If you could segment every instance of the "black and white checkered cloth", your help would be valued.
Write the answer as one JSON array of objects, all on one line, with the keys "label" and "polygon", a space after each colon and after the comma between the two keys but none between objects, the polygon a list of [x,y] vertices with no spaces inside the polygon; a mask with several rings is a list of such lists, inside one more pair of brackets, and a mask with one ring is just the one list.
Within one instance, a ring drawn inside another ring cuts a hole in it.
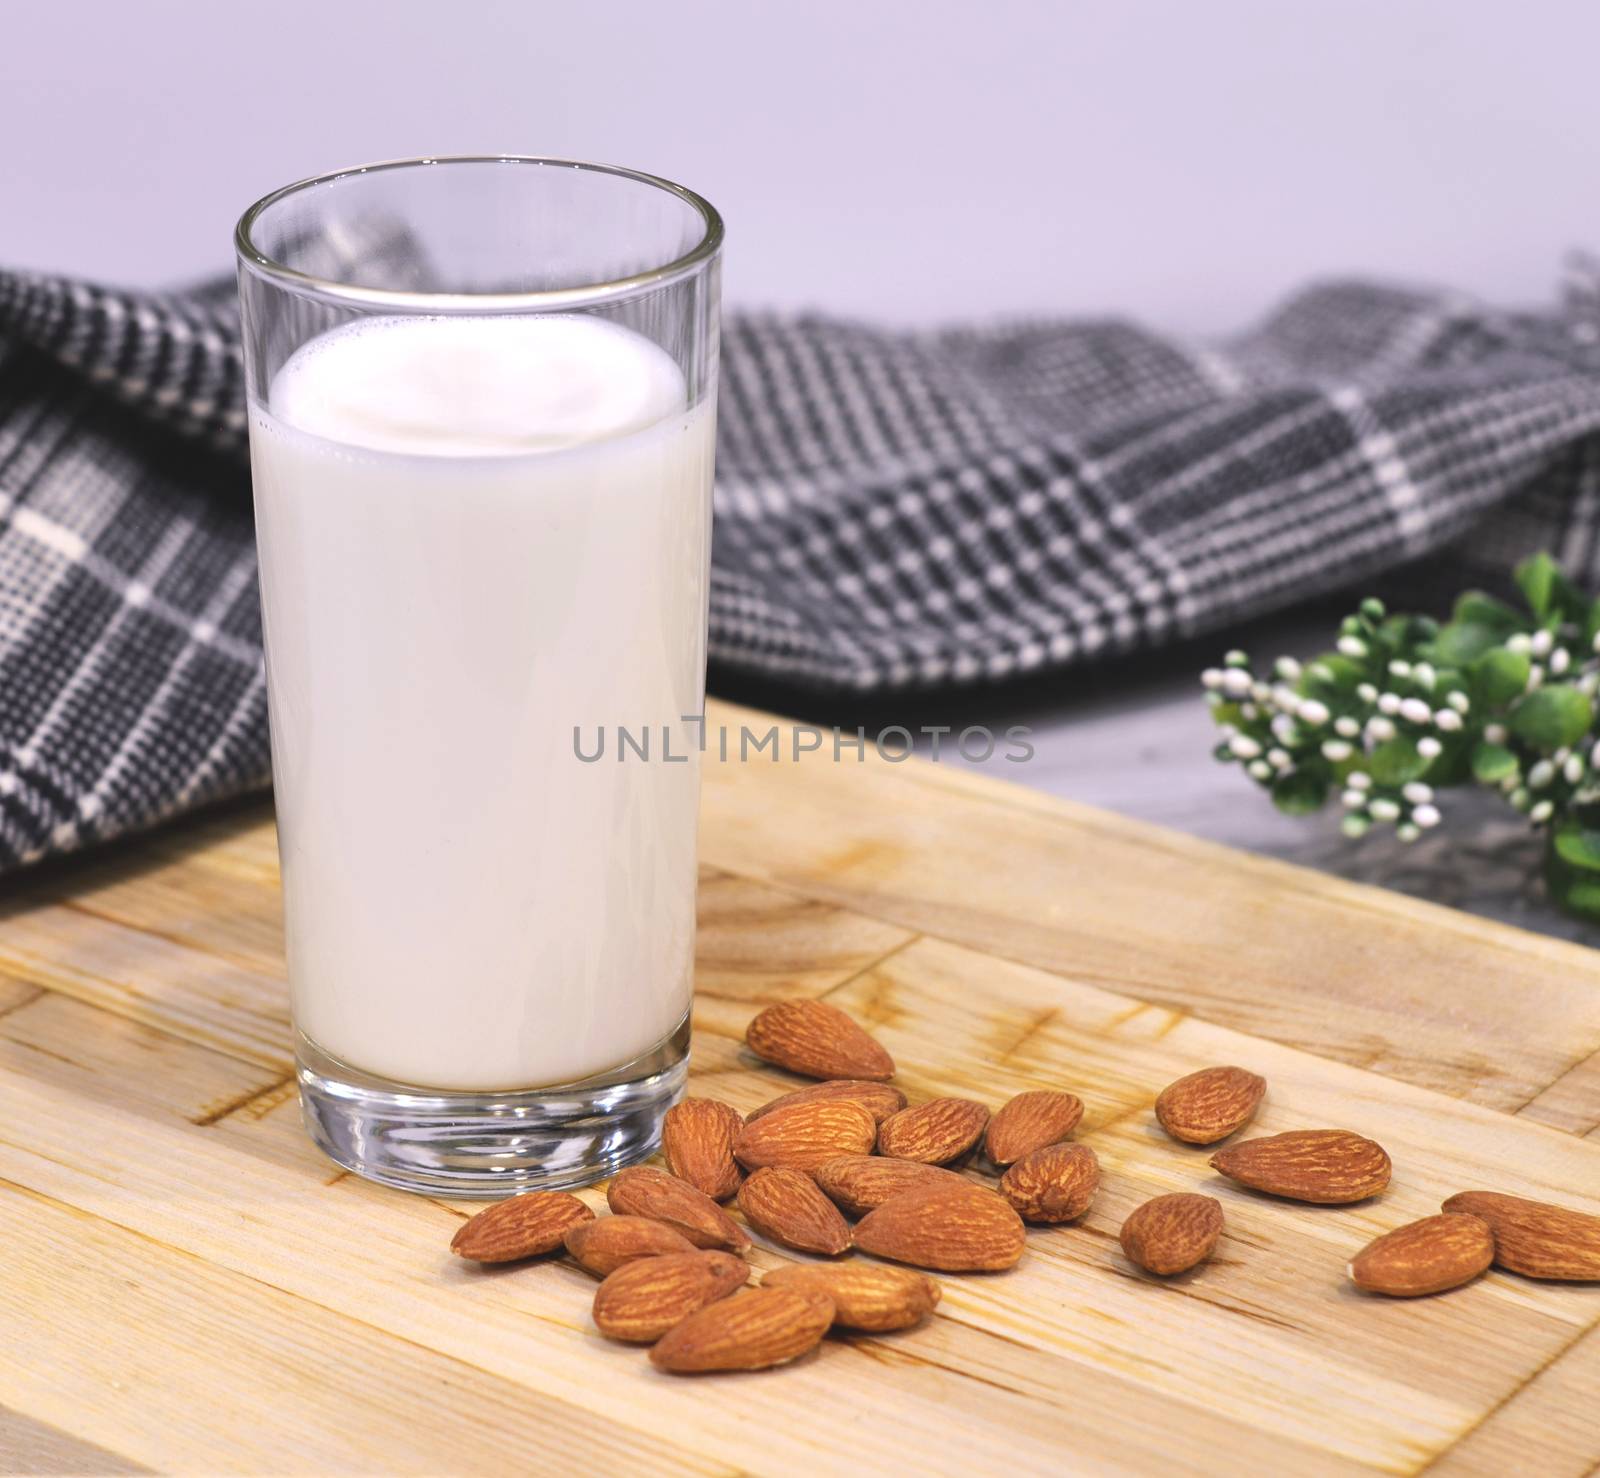
[{"label": "black and white checkered cloth", "polygon": [[[710,650],[722,667],[818,689],[885,692],[1037,672],[1198,634],[1451,548],[1453,574],[1499,571],[1533,547],[1549,547],[1577,577],[1600,582],[1600,276],[1579,263],[1558,311],[1510,315],[1452,297],[1354,284],[1310,289],[1246,336],[1212,347],[1176,341],[1113,319],[901,334],[823,318],[731,317],[724,334]],[[36,275],[0,274],[0,869],[94,841],[268,780],[268,747],[238,341],[230,282],[172,295],[136,295]]]}]

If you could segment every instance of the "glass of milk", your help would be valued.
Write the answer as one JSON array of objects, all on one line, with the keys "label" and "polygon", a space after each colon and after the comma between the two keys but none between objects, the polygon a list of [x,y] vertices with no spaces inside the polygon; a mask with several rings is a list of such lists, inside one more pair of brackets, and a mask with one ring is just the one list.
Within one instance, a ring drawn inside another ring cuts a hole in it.
[{"label": "glass of milk", "polygon": [[650,1153],[686,1075],[695,921],[696,837],[718,342],[720,217],[704,199],[672,183],[630,170],[542,158],[472,156],[385,163],[305,180],[252,205],[236,230],[289,978],[303,1112],[312,1137],[336,1162],[378,1181],[419,1191],[482,1197],[592,1181]]}]

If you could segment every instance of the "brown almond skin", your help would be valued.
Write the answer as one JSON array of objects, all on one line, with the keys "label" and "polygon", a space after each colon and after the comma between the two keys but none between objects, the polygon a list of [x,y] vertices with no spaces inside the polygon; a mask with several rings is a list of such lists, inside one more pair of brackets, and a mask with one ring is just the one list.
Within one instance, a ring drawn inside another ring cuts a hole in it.
[{"label": "brown almond skin", "polygon": [[1487,1223],[1494,1237],[1494,1263],[1504,1269],[1534,1278],[1561,1281],[1600,1281],[1600,1217],[1557,1205],[1493,1192],[1468,1192],[1455,1195],[1443,1202],[1443,1211],[1474,1215]]},{"label": "brown almond skin", "polygon": [[821,1190],[848,1214],[859,1217],[875,1209],[894,1196],[914,1187],[944,1183],[960,1186],[972,1184],[955,1172],[909,1160],[893,1159],[875,1155],[853,1154],[827,1161],[813,1173]]},{"label": "brown almond skin", "polygon": [[666,1223],[635,1215],[612,1215],[586,1221],[570,1229],[564,1238],[567,1251],[584,1269],[597,1277],[604,1278],[619,1267],[646,1257],[693,1252],[696,1245]]},{"label": "brown almond skin", "polygon": [[791,1168],[766,1167],[756,1170],[740,1189],[737,1204],[750,1226],[769,1239],[796,1250],[832,1256],[845,1252],[851,1246],[851,1229],[835,1205],[820,1190],[810,1176]]},{"label": "brown almond skin", "polygon": [[862,1080],[840,1079],[822,1082],[785,1094],[759,1107],[746,1116],[746,1123],[752,1122],[776,1110],[798,1103],[843,1098],[859,1103],[870,1112],[877,1123],[904,1108],[907,1102],[905,1094],[890,1084]]},{"label": "brown almond skin", "polygon": [[780,1287],[762,1287],[701,1309],[682,1321],[658,1342],[649,1355],[652,1363],[661,1370],[679,1374],[759,1370],[791,1361],[816,1348],[834,1319],[834,1305],[827,1296],[813,1291]]},{"label": "brown almond skin", "polygon": [[1036,1150],[1010,1167],[1000,1180],[1000,1193],[1019,1215],[1029,1221],[1054,1224],[1075,1220],[1086,1212],[1099,1186],[1100,1168],[1094,1151],[1086,1144],[1058,1144]]},{"label": "brown almond skin", "polygon": [[877,1136],[877,1126],[869,1110],[848,1099],[810,1101],[775,1110],[744,1126],[734,1143],[734,1155],[745,1168],[753,1171],[765,1167],[783,1167],[810,1172],[840,1155],[869,1152]]},{"label": "brown almond skin", "polygon": [[1487,1223],[1474,1215],[1454,1213],[1431,1216],[1405,1225],[1373,1240],[1349,1262],[1348,1273],[1354,1284],[1365,1291],[1396,1297],[1424,1296],[1456,1288],[1476,1278],[1489,1267],[1494,1257],[1494,1238]]},{"label": "brown almond skin", "polygon": [[563,1247],[566,1231],[594,1219],[594,1212],[578,1198],[565,1192],[540,1191],[509,1198],[476,1214],[458,1228],[450,1244],[453,1254],[479,1263],[502,1263],[547,1254]]},{"label": "brown almond skin", "polygon": [[1220,1150],[1208,1162],[1225,1176],[1249,1188],[1286,1198],[1317,1204],[1348,1204],[1375,1196],[1388,1186],[1392,1169],[1389,1157],[1380,1145],[1353,1132],[1341,1130],[1304,1130],[1257,1138]]},{"label": "brown almond skin", "polygon": [[690,1315],[712,1302],[726,1297],[742,1286],[749,1276],[749,1264],[729,1252],[699,1251],[682,1254],[668,1254],[627,1263],[607,1276],[596,1291],[592,1315],[597,1328],[608,1337],[634,1343],[647,1343],[658,1339]]},{"label": "brown almond skin", "polygon": [[927,1317],[941,1300],[941,1286],[931,1277],[910,1267],[891,1267],[854,1259],[836,1264],[794,1264],[775,1269],[765,1275],[762,1287],[794,1287],[822,1293],[834,1300],[834,1325],[870,1332],[885,1333],[912,1327]]},{"label": "brown almond skin", "polygon": [[1119,1241],[1129,1260],[1154,1275],[1168,1276],[1189,1270],[1211,1255],[1224,1228],[1223,1205],[1213,1197],[1192,1193],[1173,1193],[1154,1197],[1131,1212],[1122,1227]]},{"label": "brown almond skin", "polygon": [[1266,1079],[1235,1065],[1206,1068],[1179,1079],[1163,1090],[1154,1104],[1157,1119],[1170,1136],[1185,1143],[1210,1144],[1222,1140],[1252,1120],[1265,1096]]},{"label": "brown almond skin", "polygon": [[686,1182],[653,1167],[641,1166],[622,1170],[611,1181],[607,1194],[608,1207],[618,1215],[639,1215],[667,1224],[699,1248],[719,1248],[738,1252],[751,1245],[748,1235],[715,1201]]},{"label": "brown almond skin", "polygon": [[733,1142],[743,1127],[743,1119],[732,1106],[712,1098],[685,1098],[668,1110],[662,1121],[662,1149],[669,1171],[713,1199],[722,1202],[736,1193],[744,1176],[732,1153]]},{"label": "brown almond skin", "polygon": [[849,1079],[887,1081],[895,1075],[895,1064],[890,1054],[846,1013],[827,1002],[806,999],[776,1003],[759,1012],[746,1029],[746,1044],[761,1059],[798,1074],[821,1079]]},{"label": "brown almond skin", "polygon": [[940,1183],[904,1191],[869,1213],[855,1228],[855,1247],[872,1255],[925,1268],[951,1272],[1004,1270],[1017,1264],[1025,1247],[1025,1229],[1017,1213],[1005,1200],[988,1189],[968,1182],[956,1187]]},{"label": "brown almond skin", "polygon": [[1033,1090],[1016,1095],[997,1112],[989,1123],[985,1139],[985,1151],[990,1161],[999,1166],[1010,1165],[1033,1151],[1065,1140],[1081,1120],[1084,1106],[1075,1095],[1059,1090]]},{"label": "brown almond skin", "polygon": [[935,1165],[948,1164],[969,1152],[982,1136],[989,1121],[989,1111],[986,1106],[973,1100],[945,1096],[891,1115],[878,1127],[877,1144],[880,1155]]}]

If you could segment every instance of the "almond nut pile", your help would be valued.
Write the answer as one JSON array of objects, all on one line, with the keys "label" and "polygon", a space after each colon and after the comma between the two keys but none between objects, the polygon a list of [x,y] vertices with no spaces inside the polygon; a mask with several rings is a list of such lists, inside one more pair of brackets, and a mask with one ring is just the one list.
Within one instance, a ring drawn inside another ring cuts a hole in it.
[{"label": "almond nut pile", "polygon": [[[918,1325],[939,1303],[941,1287],[927,1272],[966,1273],[1008,1270],[1024,1256],[1027,1224],[1060,1225],[1081,1219],[1094,1200],[1102,1174],[1093,1148],[1071,1139],[1084,1107],[1071,1092],[1047,1088],[1021,1093],[994,1113],[976,1100],[945,1096],[912,1106],[892,1081],[896,1066],[884,1047],[841,1010],[825,1002],[801,999],[764,1008],[750,1023],[745,1042],[764,1062],[821,1082],[783,1095],[744,1116],[717,1099],[685,1098],[664,1115],[662,1148],[667,1170],[638,1165],[615,1174],[607,1190],[608,1217],[566,1192],[533,1192],[497,1203],[461,1225],[450,1246],[458,1256],[482,1263],[504,1263],[562,1252],[601,1281],[592,1306],[595,1328],[614,1340],[649,1345],[652,1364],[674,1374],[763,1369],[793,1360],[816,1348],[830,1328],[885,1334]],[[1492,1265],[1540,1279],[1600,1280],[1600,1217],[1493,1192],[1465,1192],[1446,1199],[1442,1212],[1381,1235],[1350,1261],[1348,1275],[1361,1290],[1398,1297],[1431,1294],[1462,1286]],[[1392,1165],[1382,1146],[1351,1131],[1312,1128],[1245,1140],[1216,1150],[1209,1165],[1236,1184],[1283,1199],[1331,1206],[1366,1200],[1388,1187]],[[1192,1269],[1209,1257],[1224,1231],[1223,1205],[1212,1196],[1183,1192],[1155,1196],[1128,1214],[1119,1234],[1128,1261],[1163,1278]],[[1190,1074],[1161,1091],[1154,1116],[1169,1136],[1187,1145],[1215,1145],[1251,1122],[1266,1093],[1265,1079],[1240,1067],[1218,1066]],[[821,1259],[773,1268],[752,1288],[748,1227],[778,1246]],[[957,1166],[987,1172],[994,1185],[972,1178]],[[852,1249],[883,1261],[844,1258]],[[735,1203],[743,1225],[721,1203]]]}]

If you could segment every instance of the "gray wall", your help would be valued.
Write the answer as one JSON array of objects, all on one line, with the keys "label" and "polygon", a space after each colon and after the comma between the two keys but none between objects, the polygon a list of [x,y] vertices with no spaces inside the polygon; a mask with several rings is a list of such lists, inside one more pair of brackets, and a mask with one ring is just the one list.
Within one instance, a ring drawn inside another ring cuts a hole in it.
[{"label": "gray wall", "polygon": [[420,152],[540,151],[627,162],[682,179],[716,200],[730,220],[729,299],[910,320],[1029,310],[1122,310],[1191,330],[1225,330],[1310,274],[1362,269],[1530,302],[1549,296],[1565,248],[1600,241],[1600,8],[1579,0],[1122,0],[1076,4],[1033,0],[700,0],[537,3],[172,0],[16,0],[0,6],[0,124],[5,142],[0,261],[152,284],[225,265],[232,219],[251,198],[287,180],[338,165]]}]

